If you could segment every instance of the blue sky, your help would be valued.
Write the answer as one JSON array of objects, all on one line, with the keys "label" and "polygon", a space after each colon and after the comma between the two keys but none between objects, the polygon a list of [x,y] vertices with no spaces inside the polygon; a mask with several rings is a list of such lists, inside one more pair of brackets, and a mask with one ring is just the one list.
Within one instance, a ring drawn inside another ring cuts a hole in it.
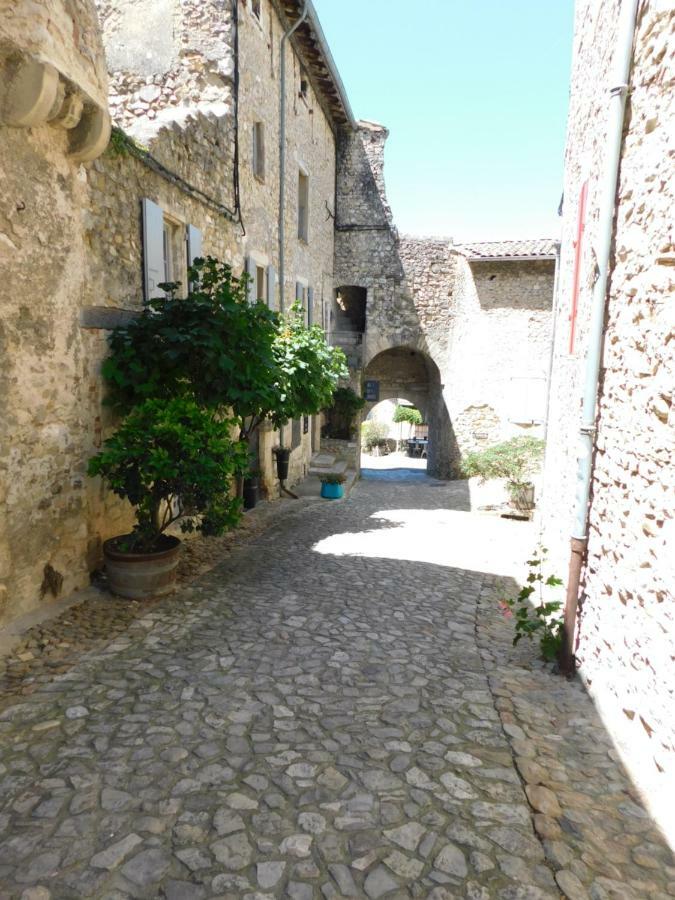
[{"label": "blue sky", "polygon": [[449,235],[456,240],[558,235],[557,205],[560,201],[572,36],[573,0],[400,0],[313,0],[356,117],[378,121],[390,128],[384,175],[397,226],[404,233]]}]

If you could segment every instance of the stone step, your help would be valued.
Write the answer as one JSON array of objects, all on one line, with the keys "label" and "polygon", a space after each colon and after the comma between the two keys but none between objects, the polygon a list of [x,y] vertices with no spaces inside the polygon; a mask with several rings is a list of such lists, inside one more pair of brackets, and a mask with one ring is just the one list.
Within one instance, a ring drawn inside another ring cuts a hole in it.
[{"label": "stone step", "polygon": [[335,462],[336,458],[333,454],[319,452],[314,454],[313,455],[310,461],[310,468],[329,469]]},{"label": "stone step", "polygon": [[311,464],[308,471],[308,475],[316,475],[321,476],[329,474],[344,474],[348,466],[347,460],[339,460],[341,461],[334,462],[330,467],[318,467]]}]

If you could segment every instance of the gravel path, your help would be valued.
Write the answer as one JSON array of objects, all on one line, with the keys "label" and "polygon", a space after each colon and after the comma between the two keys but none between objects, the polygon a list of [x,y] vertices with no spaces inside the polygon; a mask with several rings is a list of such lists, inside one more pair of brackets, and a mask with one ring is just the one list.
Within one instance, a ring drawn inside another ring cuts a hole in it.
[{"label": "gravel path", "polygon": [[[471,900],[560,898],[666,897],[675,872],[644,811],[632,799],[606,741],[595,743],[592,717],[576,684],[568,685],[523,657],[509,661],[509,637],[492,603],[498,576],[507,577],[531,549],[531,526],[470,514],[466,484],[383,478],[358,484],[348,502],[303,504],[167,603],[156,606],[110,643],[83,656],[77,665],[0,712],[0,896],[4,898],[203,898],[462,897]],[[579,800],[563,776],[585,746],[588,765],[614,788],[608,800],[595,781],[576,815],[568,813]],[[570,702],[582,704],[588,745],[578,739],[568,760],[561,735]],[[605,854],[590,846],[586,823],[609,805],[615,813]],[[542,709],[540,691],[554,691],[560,735],[552,735]]]}]

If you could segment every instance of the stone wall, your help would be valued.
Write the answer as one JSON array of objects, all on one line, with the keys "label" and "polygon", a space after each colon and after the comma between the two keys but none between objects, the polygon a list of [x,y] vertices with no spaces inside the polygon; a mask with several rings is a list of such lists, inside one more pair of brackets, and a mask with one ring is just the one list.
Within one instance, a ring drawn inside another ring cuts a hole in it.
[{"label": "stone wall", "polygon": [[[610,272],[590,512],[588,558],[583,572],[577,653],[582,674],[638,785],[643,788],[661,825],[675,838],[675,819],[669,794],[675,776],[674,679],[675,540],[673,455],[675,444],[673,325],[672,302],[675,278],[672,212],[675,207],[675,99],[673,91],[675,12],[670,3],[644,2],[638,20],[621,161],[614,243]],[[550,436],[545,473],[544,537],[564,575],[569,557],[581,391],[590,299],[594,281],[598,202],[607,116],[608,72],[614,45],[618,3],[613,0],[577,3],[572,84],[565,171],[563,233],[551,402]],[[569,346],[573,275],[580,192],[585,181],[588,185],[586,228],[582,245],[577,332],[572,354]]]},{"label": "stone wall", "polygon": [[[388,131],[383,127],[367,121],[356,132],[344,130],[339,134],[335,285],[359,286],[367,290],[367,323],[362,343],[355,348],[349,335],[350,356],[369,378],[378,378],[372,367],[379,355],[402,348],[422,354],[438,369],[438,390],[428,393],[425,386],[417,397],[405,392],[392,357],[387,355],[388,371],[383,397],[399,395],[436,412],[445,421],[436,431],[436,452],[430,448],[430,469],[442,477],[455,473],[462,453],[520,433],[542,434],[550,347],[551,312],[555,259],[474,259],[469,249],[448,239],[399,236],[392,223],[384,188],[384,146]],[[333,309],[333,323],[341,321],[338,308]]]},{"label": "stone wall", "polygon": [[[47,3],[3,3],[0,9],[0,106],[0,265],[3,275],[3,299],[0,309],[0,501],[0,619],[16,616],[58,592],[64,593],[87,583],[94,560],[89,541],[91,523],[104,512],[100,504],[92,509],[93,486],[85,477],[84,466],[97,426],[97,376],[89,361],[86,338],[79,327],[79,311],[89,284],[87,237],[82,212],[89,204],[86,169],[73,152],[74,135],[96,115],[102,128],[95,142],[107,135],[105,62],[93,4],[82,0],[76,4],[54,0]],[[21,68],[31,64],[40,83],[40,98],[33,104],[21,90]],[[17,123],[14,113],[21,107],[27,118]],[[48,99],[51,108],[40,112],[43,98]]]},{"label": "stone wall", "polygon": [[[189,224],[201,231],[202,252],[224,259],[241,273],[248,258],[278,273],[278,77],[281,24],[272,4],[263,0],[260,23],[246,3],[239,3],[240,89],[240,182],[242,227],[230,214],[234,209],[233,37],[229,3],[141,3],[112,0],[99,3],[107,46],[112,60],[112,102],[121,123],[147,150],[151,158],[141,159],[115,145],[94,162],[79,166],[69,156],[70,140],[66,130],[53,125],[28,129],[0,127],[2,195],[0,199],[0,242],[7,295],[0,312],[0,409],[6,427],[0,438],[0,619],[11,618],[49,599],[42,589],[46,564],[63,577],[57,592],[63,595],[88,583],[91,571],[99,564],[101,541],[130,527],[131,511],[85,473],[88,460],[116,425],[103,401],[100,365],[106,353],[109,328],[141,307],[143,293],[142,198],[158,204],[181,236]],[[322,297],[332,296],[333,235],[335,144],[332,128],[310,83],[305,98],[299,98],[302,68],[294,47],[287,46],[287,121],[286,308],[293,301],[298,280],[313,288],[313,321],[323,321]],[[94,9],[81,2],[83,33],[94,39],[89,75],[101,74],[105,93],[105,64]],[[291,484],[305,473],[313,446],[318,446],[320,423],[312,420],[291,457]],[[298,167],[310,175],[309,241],[297,239]],[[271,450],[280,436],[264,428],[260,438],[261,465],[268,494],[278,493]],[[252,123],[265,121],[266,168],[264,181],[252,174]],[[155,15],[164,27],[167,14],[172,28],[153,32],[148,25]],[[144,34],[131,35],[129,17],[144,23]],[[0,47],[5,48],[8,18],[0,26]],[[284,438],[290,447],[294,430],[289,423]],[[278,285],[269,300],[279,307]],[[75,56],[78,48],[69,47],[62,55]]]}]

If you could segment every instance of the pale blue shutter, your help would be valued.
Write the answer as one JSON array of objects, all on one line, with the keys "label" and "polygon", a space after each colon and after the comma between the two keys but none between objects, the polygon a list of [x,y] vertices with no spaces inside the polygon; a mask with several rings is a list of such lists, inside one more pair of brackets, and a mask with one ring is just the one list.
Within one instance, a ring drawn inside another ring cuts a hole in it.
[{"label": "pale blue shutter", "polygon": [[250,304],[254,304],[256,300],[256,296],[255,261],[248,255],[245,260],[245,270],[249,278],[247,289],[247,299]]},{"label": "pale blue shutter", "polygon": [[[186,230],[187,260],[188,267],[192,266],[195,260],[202,257],[202,234],[200,230],[189,223]],[[195,286],[195,282],[189,282],[189,289],[192,290]]]},{"label": "pale blue shutter", "polygon": [[189,267],[193,264],[195,259],[202,257],[202,234],[200,230],[191,224],[187,224],[187,259]]},{"label": "pale blue shutter", "polygon": [[307,292],[307,325],[311,326],[313,322],[313,313],[314,291],[312,287],[308,287]]},{"label": "pale blue shutter", "polygon": [[143,197],[142,202],[143,265],[143,279],[144,295],[146,302],[155,297],[159,296],[161,292],[158,285],[165,281],[164,261],[164,223],[162,210],[155,202]]},{"label": "pale blue shutter", "polygon": [[276,297],[276,286],[277,280],[275,267],[271,266],[268,266],[267,271],[267,302],[269,309],[276,310],[277,306]]}]

